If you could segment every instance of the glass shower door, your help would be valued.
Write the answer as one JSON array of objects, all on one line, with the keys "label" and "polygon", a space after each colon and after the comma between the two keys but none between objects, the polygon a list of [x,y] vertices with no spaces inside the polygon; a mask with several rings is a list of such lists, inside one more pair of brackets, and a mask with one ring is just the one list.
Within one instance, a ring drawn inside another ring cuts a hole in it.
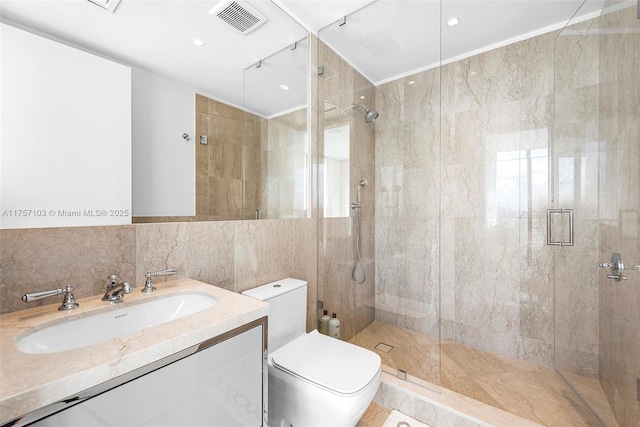
[{"label": "glass shower door", "polygon": [[[628,280],[615,280],[610,269],[598,269],[600,263],[611,263],[613,252],[621,254],[623,261],[632,267],[640,262],[639,239],[639,182],[638,172],[640,161],[640,89],[637,76],[640,53],[640,27],[635,6],[607,0],[600,17],[567,26],[555,39],[555,124],[552,171],[553,178],[552,195],[554,208],[573,209],[575,246],[555,247],[555,366],[569,384],[590,407],[599,423],[610,425],[632,426],[640,417],[638,388],[640,373],[640,278],[635,270],[627,271]],[[568,237],[570,224],[559,215],[550,225],[558,240]]]}]

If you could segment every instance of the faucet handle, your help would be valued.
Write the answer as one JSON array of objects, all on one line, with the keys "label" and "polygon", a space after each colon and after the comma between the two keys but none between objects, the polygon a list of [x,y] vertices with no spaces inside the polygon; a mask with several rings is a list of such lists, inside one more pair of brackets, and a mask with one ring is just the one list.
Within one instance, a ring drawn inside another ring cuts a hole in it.
[{"label": "faucet handle", "polygon": [[58,309],[59,311],[70,310],[79,307],[79,304],[75,302],[75,299],[72,292],[73,288],[69,283],[66,287],[45,291],[30,293],[23,295],[22,300],[26,303],[35,300],[48,297],[53,296],[64,294],[62,305]]},{"label": "faucet handle", "polygon": [[152,277],[155,277],[175,274],[177,270],[173,268],[157,271],[149,271],[145,274],[146,280],[145,284],[141,292],[146,293],[150,293],[155,291],[157,289],[153,286]]},{"label": "faucet handle", "polygon": [[[125,294],[128,294],[132,292],[132,287],[129,282],[123,280],[122,284],[123,290]],[[117,285],[118,283],[117,282],[119,278],[120,280],[120,276],[116,274],[112,274],[108,276],[108,281],[109,279],[111,285]]]},{"label": "faucet handle", "polygon": [[71,310],[80,306],[75,300],[74,296],[72,292],[73,288],[70,284],[66,284],[68,285],[63,289],[65,293],[62,304],[58,308],[59,311]]},{"label": "faucet handle", "polygon": [[168,268],[170,269],[161,270],[153,272],[147,272],[147,277],[151,277],[149,275],[153,277],[163,276],[167,275],[171,275],[176,273],[176,268]]}]

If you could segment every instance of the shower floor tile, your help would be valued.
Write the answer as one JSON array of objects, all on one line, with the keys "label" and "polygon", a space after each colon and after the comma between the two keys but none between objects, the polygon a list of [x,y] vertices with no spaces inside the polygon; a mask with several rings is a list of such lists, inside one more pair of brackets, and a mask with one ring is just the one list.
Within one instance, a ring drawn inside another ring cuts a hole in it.
[{"label": "shower floor tile", "polygon": [[[395,372],[398,368],[406,370],[409,374],[429,382],[434,383],[479,401],[541,424],[551,426],[563,426],[578,425],[600,427],[599,422],[586,408],[554,369],[547,368],[449,342],[443,341],[440,349],[439,339],[375,321],[349,341],[355,344],[373,350],[381,357],[384,371]],[[598,413],[610,427],[617,426],[598,380],[572,375],[570,381],[580,388],[581,393],[588,396],[589,402],[596,402]],[[392,347],[394,351],[386,352],[377,347],[380,342]]]}]

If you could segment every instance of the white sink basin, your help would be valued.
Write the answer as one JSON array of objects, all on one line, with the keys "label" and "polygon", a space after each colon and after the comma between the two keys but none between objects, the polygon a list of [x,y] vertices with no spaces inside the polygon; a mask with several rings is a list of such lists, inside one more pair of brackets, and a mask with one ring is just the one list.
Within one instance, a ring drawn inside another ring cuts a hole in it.
[{"label": "white sink basin", "polygon": [[215,305],[217,301],[214,297],[203,294],[186,293],[169,295],[160,298],[126,306],[119,309],[83,317],[79,317],[62,323],[46,324],[34,331],[27,331],[17,338],[16,346],[20,352],[32,354],[53,353],[77,348],[99,343],[123,336],[157,325],[188,316],[207,309]]}]

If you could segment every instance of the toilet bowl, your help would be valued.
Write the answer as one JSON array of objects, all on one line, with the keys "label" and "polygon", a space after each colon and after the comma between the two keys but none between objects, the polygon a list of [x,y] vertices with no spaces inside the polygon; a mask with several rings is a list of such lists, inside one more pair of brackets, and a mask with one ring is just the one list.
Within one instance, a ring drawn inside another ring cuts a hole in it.
[{"label": "toilet bowl", "polygon": [[306,282],[295,279],[283,279],[242,293],[269,303],[268,338],[269,342],[268,371],[268,418],[270,427],[335,426],[355,426],[377,392],[381,379],[381,361],[379,356],[373,352],[346,342],[320,334],[317,330],[306,333]]}]

